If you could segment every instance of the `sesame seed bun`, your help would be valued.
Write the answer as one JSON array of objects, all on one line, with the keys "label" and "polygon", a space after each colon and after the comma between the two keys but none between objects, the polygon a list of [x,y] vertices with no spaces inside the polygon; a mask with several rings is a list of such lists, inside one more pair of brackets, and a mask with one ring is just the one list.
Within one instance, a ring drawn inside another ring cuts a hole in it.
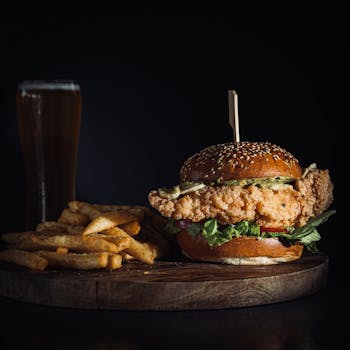
[{"label": "sesame seed bun", "polygon": [[236,143],[227,143],[210,146],[193,155],[185,161],[180,171],[180,182],[193,181],[199,181],[205,183],[253,178],[283,177],[300,178],[302,174],[302,170],[297,159],[293,155],[277,145],[266,142],[246,142]]},{"label": "sesame seed bun", "polygon": [[183,254],[192,260],[199,261],[217,262],[236,265],[269,265],[296,260],[300,258],[302,254],[304,245],[299,244],[286,246],[276,238],[265,238],[261,239],[246,236],[235,238],[228,242],[220,246],[209,246],[205,238],[201,235],[192,236],[188,234],[186,230],[181,230],[176,237],[178,243],[181,248]]}]

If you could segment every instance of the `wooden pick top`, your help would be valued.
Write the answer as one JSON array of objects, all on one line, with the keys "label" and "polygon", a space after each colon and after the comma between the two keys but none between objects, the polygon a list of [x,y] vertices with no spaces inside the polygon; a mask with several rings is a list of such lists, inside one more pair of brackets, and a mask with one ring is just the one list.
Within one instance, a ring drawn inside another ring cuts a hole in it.
[{"label": "wooden pick top", "polygon": [[228,95],[229,115],[229,123],[231,126],[233,130],[233,138],[236,143],[240,142],[239,124],[238,107],[238,95],[235,90],[228,90]]}]

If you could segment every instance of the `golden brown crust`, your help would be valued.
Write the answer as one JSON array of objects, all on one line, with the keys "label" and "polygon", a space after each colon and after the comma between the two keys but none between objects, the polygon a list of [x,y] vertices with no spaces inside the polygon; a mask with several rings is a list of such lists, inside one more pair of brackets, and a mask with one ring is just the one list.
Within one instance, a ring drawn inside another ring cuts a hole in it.
[{"label": "golden brown crust", "polygon": [[193,181],[200,181],[207,183],[218,181],[226,181],[234,179],[260,178],[281,176],[285,177],[300,178],[302,174],[302,170],[296,158],[290,153],[278,146],[267,142],[242,142],[238,143],[228,143],[215,145],[208,147],[193,155],[185,161],[180,171],[180,182]]},{"label": "golden brown crust", "polygon": [[328,170],[313,170],[295,182],[295,188],[291,185],[284,184],[282,188],[262,188],[254,185],[246,186],[208,186],[197,191],[186,194],[176,199],[167,199],[160,196],[158,191],[151,191],[148,196],[149,202],[162,216],[176,220],[188,220],[195,222],[215,218],[221,224],[234,224],[244,220],[256,221],[260,226],[280,228],[291,226],[299,227],[305,225],[310,218],[320,214],[329,207],[333,199],[333,184],[330,178]]},{"label": "golden brown crust", "polygon": [[273,259],[280,258],[280,261],[290,261],[298,259],[301,257],[303,250],[303,245],[299,244],[288,246],[284,245],[276,238],[267,238],[259,239],[252,237],[244,237],[234,238],[230,241],[220,246],[209,246],[206,240],[200,234],[194,237],[187,234],[187,233],[184,229],[176,235],[178,243],[185,255],[194,260],[205,261],[223,261],[227,258],[246,258],[265,257]]},{"label": "golden brown crust", "polygon": [[216,218],[220,224],[234,224],[244,220],[256,221],[260,226],[282,228],[295,225],[301,213],[300,204],[302,198],[298,192],[294,190],[292,186],[288,185],[288,188],[281,190],[274,190],[266,188],[262,188],[252,185],[247,187],[235,186],[209,186],[205,188],[173,200],[160,197],[157,191],[150,192],[149,197],[150,204],[164,216],[176,220],[189,220],[193,222],[198,222],[207,219]]},{"label": "golden brown crust", "polygon": [[305,225],[309,218],[320,214],[326,210],[331,204],[333,200],[333,190],[334,186],[331,180],[328,169],[324,170],[318,169],[311,171],[304,177],[300,179],[295,182],[295,186],[296,190],[300,193],[303,199],[301,202],[301,215],[298,220],[300,226]]}]

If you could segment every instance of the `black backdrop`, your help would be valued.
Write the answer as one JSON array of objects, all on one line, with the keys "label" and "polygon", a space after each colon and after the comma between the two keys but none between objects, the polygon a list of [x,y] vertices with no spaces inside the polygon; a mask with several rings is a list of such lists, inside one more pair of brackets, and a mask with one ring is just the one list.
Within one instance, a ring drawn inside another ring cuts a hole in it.
[{"label": "black backdrop", "polygon": [[341,9],[321,7],[313,8],[286,6],[282,8],[238,8],[202,11],[158,10],[105,10],[103,14],[94,8],[82,14],[53,6],[44,16],[40,11],[25,9],[21,12],[4,12],[1,24],[1,64],[0,99],[2,155],[1,161],[3,181],[2,192],[1,231],[21,230],[24,224],[24,175],[19,145],[15,105],[15,90],[19,81],[25,79],[67,78],[77,80],[81,86],[83,98],[83,110],[77,174],[77,199],[93,202],[147,204],[148,191],[160,186],[178,183],[178,169],[187,157],[206,146],[232,140],[232,132],[228,123],[227,89],[236,89],[239,95],[241,138],[245,140],[268,141],[276,143],[290,151],[298,158],[304,167],[315,161],[320,168],[329,168],[335,185],[335,201],[332,206],[338,210],[337,216],[321,228],[322,239],[320,247],[332,256],[340,256],[340,244],[335,235],[336,225],[340,225],[341,169],[339,158],[341,142],[339,125],[345,120],[344,94],[346,51],[345,28]]}]

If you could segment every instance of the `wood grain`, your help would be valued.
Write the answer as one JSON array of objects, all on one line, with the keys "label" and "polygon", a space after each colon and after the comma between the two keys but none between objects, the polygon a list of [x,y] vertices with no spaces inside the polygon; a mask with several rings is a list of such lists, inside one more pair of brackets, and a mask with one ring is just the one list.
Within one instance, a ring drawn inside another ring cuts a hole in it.
[{"label": "wood grain", "polygon": [[88,271],[54,270],[34,271],[8,264],[0,264],[0,295],[16,300],[44,305],[86,309],[133,310],[184,310],[219,309],[260,305],[280,302],[298,298],[315,293],[327,283],[328,257],[322,254],[305,256],[294,262],[268,266],[238,266],[208,263],[197,263],[186,261],[158,261],[153,265],[146,265],[136,261],[125,263],[122,268],[116,271]]}]

